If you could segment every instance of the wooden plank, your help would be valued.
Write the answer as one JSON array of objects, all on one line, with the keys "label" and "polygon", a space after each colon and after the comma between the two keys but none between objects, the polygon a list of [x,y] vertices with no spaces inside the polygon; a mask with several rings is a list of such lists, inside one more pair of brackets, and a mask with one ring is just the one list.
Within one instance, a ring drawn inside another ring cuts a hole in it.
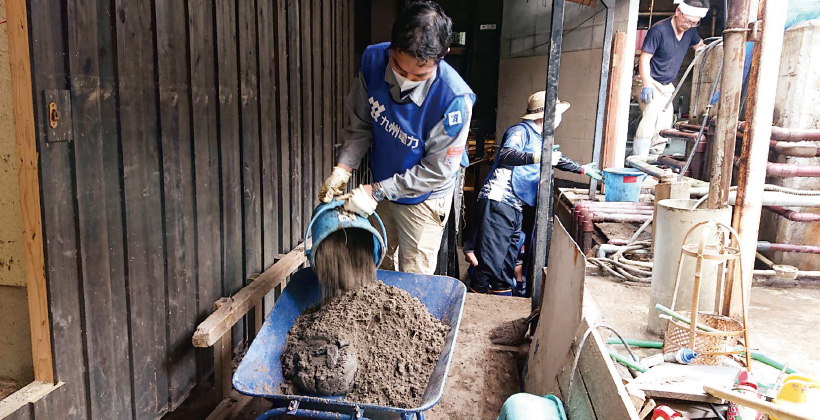
[{"label": "wooden plank", "polygon": [[256,3],[256,13],[258,26],[259,97],[261,178],[262,256],[262,268],[267,268],[275,262],[275,257],[280,251],[281,226],[278,214],[280,199],[279,161],[277,143],[280,139],[277,129],[277,116],[276,77],[277,61],[275,34],[274,5],[271,0],[261,0]]},{"label": "wooden plank", "polygon": [[258,273],[263,270],[262,253],[262,196],[259,117],[259,103],[257,26],[256,21],[257,12],[254,1],[239,1],[237,10],[239,47],[240,95],[241,101],[240,111],[242,151],[243,219],[244,235],[243,239],[244,279],[252,273]]},{"label": "wooden plank", "polygon": [[322,1],[322,10],[321,14],[322,20],[322,93],[322,121],[323,125],[322,138],[323,149],[322,172],[320,177],[316,182],[323,182],[330,172],[335,163],[333,160],[334,127],[335,121],[333,112],[334,96],[334,87],[331,83],[334,72],[332,62],[333,57],[332,44],[331,22],[334,17],[331,11],[331,1]]},{"label": "wooden plank", "polygon": [[[638,413],[617,371],[601,336],[597,330],[593,330],[587,340],[582,350],[578,368],[583,378],[587,393],[598,418],[603,419],[622,419],[639,420]],[[585,315],[580,327],[585,330],[597,322],[589,322],[589,318]]]},{"label": "wooden plank", "polygon": [[[215,390],[214,397],[217,403],[224,400],[232,389],[232,366],[231,362],[233,353],[232,340],[232,335],[227,328],[214,346],[214,354]],[[223,307],[227,307],[230,302],[230,298],[222,298],[214,303],[214,310],[217,311]]]},{"label": "wooden plank", "polygon": [[31,404],[44,398],[59,387],[63,385],[62,383],[56,384],[48,382],[34,381],[10,395],[0,401],[0,419],[27,419],[32,418],[32,408]]},{"label": "wooden plank", "polygon": [[278,209],[279,218],[278,222],[281,228],[281,239],[278,253],[291,248],[297,243],[293,241],[291,217],[293,210],[290,204],[291,186],[290,151],[291,147],[290,138],[290,111],[288,73],[289,68],[287,26],[287,12],[284,0],[275,0],[275,40],[276,48],[275,53],[277,93],[276,97],[278,109],[277,121],[279,136],[275,151],[279,165],[278,181],[280,201]]},{"label": "wooden plank", "polygon": [[[219,132],[217,126],[217,112],[218,100],[216,87],[214,23],[213,4],[211,0],[190,0],[188,4],[190,45],[191,104],[196,200],[195,234],[196,264],[196,282],[198,289],[198,308],[195,323],[202,322],[212,311],[212,303],[222,295],[222,233],[220,205]],[[213,356],[208,349],[197,352],[198,377],[200,381],[210,374],[213,367]]]},{"label": "wooden plank", "polygon": [[35,128],[31,65],[29,50],[29,32],[25,0],[6,0],[7,29],[12,92],[13,115],[15,130],[16,151],[18,158],[18,180],[20,195],[26,280],[31,331],[34,377],[37,381],[54,382],[54,377],[45,270],[45,265],[38,167],[37,140]]},{"label": "wooden plank", "polygon": [[[81,321],[81,298],[78,286],[80,282],[78,261],[75,193],[71,180],[72,166],[69,143],[65,142],[46,146],[45,107],[39,95],[34,97],[34,108],[39,157],[40,178],[37,178],[37,156],[30,143],[17,145],[23,148],[22,153],[18,152],[28,180],[32,181],[42,179],[40,195],[33,195],[30,189],[21,188],[21,202],[30,208],[24,210],[24,227],[36,228],[26,216],[42,214],[42,235],[37,235],[36,229],[25,236],[32,239],[49,238],[44,243],[47,279],[46,283],[51,321],[51,340],[56,350],[53,355],[54,376],[50,382],[57,380],[67,382],[66,390],[53,398],[63,411],[65,419],[84,419],[88,410],[87,405],[85,359]],[[31,37],[38,41],[31,45],[32,63],[34,71],[33,92],[40,92],[47,89],[67,89],[67,70],[63,47],[68,43],[61,29],[63,25],[60,9],[52,7],[52,3],[45,0],[32,0],[29,4],[31,12]],[[15,7],[15,27],[26,21],[24,5],[8,2]],[[42,329],[32,329],[34,337],[44,337],[47,318],[44,312],[32,325],[41,325]],[[43,299],[42,288],[38,285],[28,289],[30,293],[37,293],[37,300]],[[42,210],[33,210],[34,200],[42,198]],[[33,270],[27,270],[27,276],[40,274],[34,260]],[[43,352],[34,359],[45,363],[48,356]],[[36,248],[28,249],[36,259]]]},{"label": "wooden plank", "polygon": [[192,153],[190,86],[187,51],[188,47],[186,9],[184,2],[169,0],[160,0],[155,2],[157,49],[157,68],[159,87],[159,117],[164,203],[167,298],[169,307],[168,314],[168,350],[167,358],[171,411],[183,402],[195,384],[196,375],[195,354],[188,338],[197,319],[196,246],[194,195],[193,152]]},{"label": "wooden plank", "polygon": [[291,207],[291,244],[299,243],[302,239],[302,233],[304,216],[302,199],[303,195],[303,151],[304,131],[302,115],[302,105],[303,99],[301,91],[303,80],[301,53],[300,45],[302,36],[300,30],[299,7],[298,2],[288,2],[287,7],[287,34],[288,66],[287,70],[289,85],[289,118],[288,122],[291,141],[288,148],[290,168],[289,179],[291,189],[289,196],[290,200],[282,204]]},{"label": "wooden plank", "polygon": [[313,105],[314,93],[313,67],[314,43],[312,39],[312,13],[311,6],[312,0],[299,1],[300,7],[300,52],[297,57],[301,60],[302,91],[302,114],[301,119],[302,137],[302,172],[300,179],[302,186],[301,194],[294,196],[302,202],[302,223],[307,223],[310,219],[311,213],[313,208],[311,204],[315,195],[313,191],[314,186],[313,177],[315,163],[314,158],[314,109]]},{"label": "wooden plank", "polygon": [[156,106],[158,102],[155,82],[153,13],[150,2],[135,2],[116,0],[116,29],[117,50],[125,53],[117,54],[119,82],[120,128],[122,147],[124,178],[125,220],[127,236],[127,265],[130,312],[131,351],[132,355],[135,419],[153,419],[167,411],[169,402],[167,359],[167,284],[165,280],[165,254],[162,203],[161,155]]},{"label": "wooden plank", "polygon": [[322,88],[324,53],[322,39],[322,11],[321,0],[311,0],[311,28],[312,52],[310,56],[312,60],[312,81],[313,93],[312,97],[313,113],[313,152],[312,156],[313,162],[313,171],[311,182],[311,194],[305,196],[311,212],[318,202],[317,196],[323,180],[324,166],[324,149],[323,144],[325,119],[322,111],[325,94]]},{"label": "wooden plank", "polygon": [[[560,388],[560,394],[565,406],[569,408],[567,414],[568,418],[577,419],[593,420],[597,419],[601,420],[605,420],[605,417],[596,417],[584,379],[579,371],[575,370],[573,381],[572,395],[568,397],[567,391],[570,367],[571,369],[572,359],[575,355],[575,348],[567,354],[567,362],[561,371],[558,377],[558,381]],[[580,334],[584,334],[582,330]]]},{"label": "wooden plank", "polygon": [[[242,237],[243,233],[241,172],[240,165],[241,153],[239,103],[239,90],[237,60],[237,36],[235,0],[216,0],[216,20],[219,102],[219,116],[222,184],[223,268],[223,280],[222,295],[231,295],[239,291],[244,285],[244,268],[242,256]],[[234,331],[233,344],[238,346],[244,339],[244,321],[240,321]]]},{"label": "wooden plank", "polygon": [[254,304],[259,301],[279,284],[305,261],[304,250],[305,245],[301,244],[263,273],[254,281],[232,297],[229,304],[221,307],[198,326],[193,336],[192,342],[197,347],[208,347],[212,345],[229,329],[240,319],[245,316]]},{"label": "wooden plank", "polygon": [[221,401],[214,411],[209,414],[206,420],[228,420],[235,419],[246,405],[253,400],[253,397],[241,394],[235,391],[230,391],[228,398]]},{"label": "wooden plank", "polygon": [[607,99],[606,122],[604,128],[604,145],[602,158],[600,168],[619,167],[622,163],[615,162],[615,151],[617,147],[617,140],[618,126],[620,122],[620,104],[617,102],[620,97],[621,86],[620,81],[625,70],[623,64],[623,55],[626,49],[626,32],[617,31],[614,35],[611,60],[610,81],[607,90]]},{"label": "wooden plank", "polygon": [[545,269],[543,295],[539,321],[530,348],[528,369],[524,373],[524,388],[526,392],[541,395],[553,393],[558,389],[557,376],[566,361],[567,350],[575,337],[575,332],[581,321],[586,260],[577,245],[556,217],[551,242],[551,266]]},{"label": "wooden plank", "polygon": [[645,392],[648,397],[722,404],[723,401],[704,392],[703,385],[709,385],[723,387],[731,387],[739,372],[739,368],[719,366],[691,365],[680,365],[672,363],[664,363],[651,368],[632,382],[633,386]]},{"label": "wooden plank", "polygon": [[123,418],[132,416],[131,382],[119,380],[130,376],[130,359],[128,341],[120,339],[123,332],[128,330],[128,320],[125,282],[124,239],[119,168],[120,163],[116,141],[105,141],[110,138],[116,139],[116,103],[114,95],[112,33],[108,18],[111,14],[110,5],[87,0],[76,0],[67,3],[69,63],[71,76],[71,99],[76,117],[74,124],[74,155],[76,180],[83,298],[85,302],[94,302],[83,306],[83,316],[85,320],[85,343],[88,359],[99,362],[88,364],[89,394],[100,397],[90,399],[90,416],[100,418]]}]

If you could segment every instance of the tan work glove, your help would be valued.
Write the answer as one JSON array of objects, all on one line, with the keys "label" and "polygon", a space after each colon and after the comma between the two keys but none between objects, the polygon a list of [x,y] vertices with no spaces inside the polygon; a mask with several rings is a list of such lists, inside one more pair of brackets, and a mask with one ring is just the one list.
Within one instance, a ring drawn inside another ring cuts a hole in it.
[{"label": "tan work glove", "polygon": [[541,154],[540,152],[538,153],[533,153],[533,163],[536,164],[540,163],[541,161]]},{"label": "tan work glove", "polygon": [[555,166],[559,163],[562,156],[563,156],[561,152],[556,150],[555,149],[552,153],[551,162],[551,166]]},{"label": "tan work glove", "polygon": [[339,166],[335,166],[332,171],[331,175],[325,180],[320,190],[318,198],[324,203],[328,203],[335,197],[341,195],[344,191],[351,176],[351,173]]},{"label": "tan work glove", "polygon": [[378,203],[366,189],[362,185],[353,190],[347,199],[344,205],[344,209],[347,211],[356,213],[363,217],[368,217],[374,213],[377,207]]}]

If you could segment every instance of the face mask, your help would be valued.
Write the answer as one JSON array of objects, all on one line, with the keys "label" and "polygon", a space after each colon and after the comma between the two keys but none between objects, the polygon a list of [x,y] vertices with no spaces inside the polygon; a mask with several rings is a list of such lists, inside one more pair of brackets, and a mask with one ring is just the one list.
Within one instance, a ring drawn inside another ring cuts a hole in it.
[{"label": "face mask", "polygon": [[391,70],[392,70],[400,88],[400,91],[403,92],[410,90],[418,86],[424,82],[423,80],[419,81],[411,81],[397,73],[391,66]]}]

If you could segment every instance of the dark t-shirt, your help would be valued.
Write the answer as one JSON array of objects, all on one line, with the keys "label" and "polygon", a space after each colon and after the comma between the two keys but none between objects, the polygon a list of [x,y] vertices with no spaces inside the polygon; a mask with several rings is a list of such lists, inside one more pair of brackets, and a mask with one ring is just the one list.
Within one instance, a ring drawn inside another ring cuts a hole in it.
[{"label": "dark t-shirt", "polygon": [[660,21],[650,28],[643,43],[642,51],[653,55],[650,61],[650,74],[652,78],[663,84],[672,83],[676,78],[688,48],[699,43],[701,39],[696,28],[691,28],[685,31],[680,41],[678,41],[671,23],[671,17]]}]

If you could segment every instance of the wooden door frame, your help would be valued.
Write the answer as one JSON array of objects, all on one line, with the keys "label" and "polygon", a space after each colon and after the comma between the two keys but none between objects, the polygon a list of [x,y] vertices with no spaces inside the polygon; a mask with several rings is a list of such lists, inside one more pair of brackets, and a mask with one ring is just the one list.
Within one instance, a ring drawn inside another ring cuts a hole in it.
[{"label": "wooden door frame", "polygon": [[34,373],[34,382],[0,402],[0,418],[42,398],[62,384],[55,384],[53,355],[46,280],[37,143],[35,124],[27,8],[25,0],[6,0],[6,6],[12,93],[13,113],[16,147],[18,158],[18,176],[23,232],[24,257]]}]

